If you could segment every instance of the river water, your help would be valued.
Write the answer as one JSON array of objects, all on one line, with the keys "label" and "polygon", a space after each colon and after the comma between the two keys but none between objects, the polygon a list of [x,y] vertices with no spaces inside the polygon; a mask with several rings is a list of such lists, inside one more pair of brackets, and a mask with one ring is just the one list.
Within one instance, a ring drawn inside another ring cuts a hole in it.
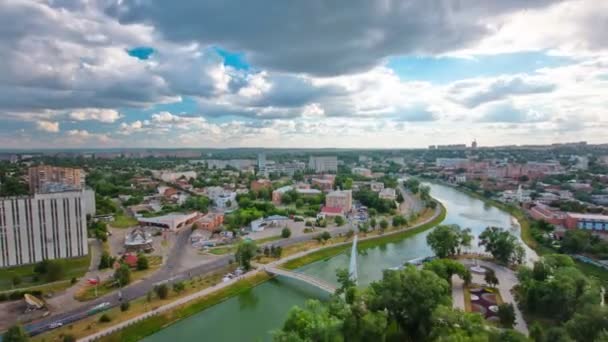
[{"label": "river water", "polygon": [[[322,299],[328,297],[322,291],[294,280],[279,278],[264,283],[238,296],[229,299],[215,306],[179,322],[145,339],[146,342],[179,341],[271,341],[271,331],[280,328],[290,308],[296,305],[303,305],[306,300],[312,298]],[[471,228],[473,235],[477,236],[488,226],[503,227],[519,237],[519,228],[510,215],[479,200],[446,186],[430,183],[432,196],[442,202],[447,209],[447,215],[443,224],[457,224],[462,227]],[[383,269],[398,266],[411,259],[433,255],[426,242],[426,237],[431,230],[424,232],[397,242],[389,243],[359,251],[357,258],[358,266],[359,285],[363,286],[381,278]],[[335,284],[335,269],[349,267],[349,255],[344,253],[330,259],[310,264],[298,270]],[[476,249],[477,243],[476,238],[471,249]]]}]

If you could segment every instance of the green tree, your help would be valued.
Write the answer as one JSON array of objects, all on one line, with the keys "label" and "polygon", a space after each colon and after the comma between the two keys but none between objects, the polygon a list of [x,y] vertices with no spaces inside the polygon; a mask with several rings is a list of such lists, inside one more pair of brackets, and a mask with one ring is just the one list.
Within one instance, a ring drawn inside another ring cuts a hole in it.
[{"label": "green tree", "polygon": [[370,227],[373,229],[375,229],[377,226],[378,225],[376,220],[375,218],[371,218],[370,221]]},{"label": "green tree", "polygon": [[484,276],[484,280],[490,287],[495,288],[497,284],[498,286],[499,281],[496,275],[494,270],[490,268],[487,268]]},{"label": "green tree", "polygon": [[449,259],[435,259],[431,261],[424,264],[423,269],[433,272],[437,275],[445,280],[450,284],[453,275],[459,275],[467,284],[470,283],[472,276],[468,268],[461,263],[457,261]]},{"label": "green tree", "polygon": [[399,271],[388,270],[383,272],[383,277],[381,281],[370,284],[370,290],[373,294],[369,307],[373,310],[387,310],[390,316],[398,325],[401,329],[414,339],[423,339],[429,334],[431,326],[431,314],[439,305],[450,305],[451,301],[449,294],[449,284],[434,273],[426,270],[419,271],[414,266],[409,266]]},{"label": "green tree", "polygon": [[389,222],[384,219],[382,219],[379,224],[380,226],[383,230],[387,229],[389,224],[387,223]]},{"label": "green tree", "polygon": [[136,270],[145,270],[149,268],[149,261],[147,257],[143,254],[139,254],[138,256],[136,268],[138,269]]},{"label": "green tree", "polygon": [[29,337],[27,333],[23,328],[23,327],[19,325],[14,325],[16,326],[11,326],[3,336],[2,338],[3,342],[22,342],[29,341]]},{"label": "green tree", "polygon": [[169,292],[169,286],[168,288],[167,284],[161,284],[154,287],[154,291],[159,299],[164,299],[168,298]]},{"label": "green tree", "polygon": [[173,291],[179,294],[185,290],[185,286],[184,282],[180,281],[175,283],[174,283],[172,287],[173,287]]},{"label": "green tree", "polygon": [[257,246],[254,241],[248,240],[242,242],[238,245],[237,250],[235,254],[235,258],[239,264],[245,271],[249,271],[251,268],[251,260],[257,255],[258,251]]},{"label": "green tree", "polygon": [[449,256],[452,256],[458,253],[462,247],[469,247],[472,239],[470,232],[470,229],[462,229],[457,225],[440,225],[427,235],[427,243],[439,258],[445,258]]},{"label": "green tree", "polygon": [[17,286],[21,284],[22,282],[22,280],[20,276],[18,275],[16,275],[12,277],[11,281],[13,286]]},{"label": "green tree", "polygon": [[512,328],[516,320],[515,311],[512,303],[503,303],[503,304],[499,304],[498,309],[497,315],[502,326],[508,328]]},{"label": "green tree", "polygon": [[65,271],[63,265],[56,261],[50,261],[48,264],[46,272],[46,279],[48,282],[52,282],[57,281],[63,278],[65,274]]},{"label": "green tree", "polygon": [[336,216],[334,220],[337,226],[339,227],[345,224],[345,221],[343,217],[341,216]]},{"label": "green tree", "polygon": [[342,334],[341,330],[343,322],[338,318],[332,315],[329,311],[327,307],[317,300],[308,300],[304,308],[294,307],[289,312],[286,320],[283,325],[282,330],[274,333],[273,340],[279,342],[298,341],[340,341]]},{"label": "green tree", "polygon": [[284,227],[282,230],[281,234],[282,238],[289,238],[291,235],[291,231],[288,227]]},{"label": "green tree", "polygon": [[126,301],[122,302],[121,302],[120,306],[120,310],[124,312],[129,310],[130,306],[130,302]]},{"label": "green tree", "polygon": [[106,323],[111,322],[112,319],[111,318],[109,315],[104,313],[100,316],[99,321],[101,323]]},{"label": "green tree", "polygon": [[110,255],[107,251],[103,251],[101,256],[100,261],[98,268],[100,269],[104,269],[112,267],[112,265],[114,262],[114,258],[110,256]]},{"label": "green tree", "polygon": [[345,294],[345,299],[347,303],[352,304],[354,297],[354,289],[356,289],[356,282],[351,276],[349,270],[344,268],[341,268],[336,271],[336,275],[338,282],[341,286],[336,289],[336,294],[339,295]]},{"label": "green tree", "polygon": [[543,327],[542,329],[542,325],[537,322],[535,322],[530,326],[529,330],[529,334],[531,339],[535,342],[544,342],[545,340],[545,333]]},{"label": "green tree", "polygon": [[125,286],[129,284],[131,280],[131,271],[127,264],[122,263],[115,271],[114,274],[114,278],[118,283],[121,287]]},{"label": "green tree", "polygon": [[573,317],[565,325],[565,327],[571,337],[578,341],[596,341],[603,330],[608,330],[608,307],[596,305],[589,305],[573,315]]},{"label": "green tree", "polygon": [[504,264],[515,263],[520,263],[524,261],[525,252],[516,237],[504,230],[496,227],[487,227],[479,236],[480,241],[479,245],[485,247],[486,252],[488,252],[499,262]]}]

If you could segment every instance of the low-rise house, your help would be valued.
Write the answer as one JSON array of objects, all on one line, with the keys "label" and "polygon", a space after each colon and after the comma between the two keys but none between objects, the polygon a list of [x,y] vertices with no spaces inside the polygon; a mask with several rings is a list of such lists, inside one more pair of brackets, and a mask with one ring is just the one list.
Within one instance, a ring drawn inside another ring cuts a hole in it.
[{"label": "low-rise house", "polygon": [[202,217],[197,221],[196,226],[204,230],[210,231],[214,231],[221,227],[223,223],[224,219],[224,215],[220,213],[208,213]]},{"label": "low-rise house", "polygon": [[384,188],[379,194],[379,198],[383,199],[388,200],[394,201],[396,198],[397,197],[395,189],[391,188]]}]

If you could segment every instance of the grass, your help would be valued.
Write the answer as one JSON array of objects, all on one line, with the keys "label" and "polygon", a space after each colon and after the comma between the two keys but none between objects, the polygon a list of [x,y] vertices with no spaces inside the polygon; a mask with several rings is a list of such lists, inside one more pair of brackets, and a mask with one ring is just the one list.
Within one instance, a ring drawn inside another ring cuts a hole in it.
[{"label": "grass", "polygon": [[[47,283],[43,279],[36,281],[34,272],[35,264],[27,265],[2,269],[0,269],[0,291],[13,290],[12,280],[15,276],[19,276],[23,282],[14,288],[15,289],[34,287],[38,288],[48,286],[48,288],[55,288],[57,282]],[[86,273],[90,265],[90,255],[87,256],[67,259],[58,259],[52,261],[59,263],[63,267],[64,273],[60,280],[64,281],[62,284],[67,281],[67,287],[69,287],[69,281],[73,278],[80,278]]]},{"label": "grass", "polygon": [[[79,301],[87,301],[92,300],[118,289],[116,287],[112,286],[113,282],[112,280],[108,280],[97,286],[97,297],[96,295],[95,286],[89,285],[85,285],[85,287],[81,288],[80,291],[75,294],[74,298]],[[162,264],[162,256],[148,256],[149,264],[149,268],[145,270],[136,270],[132,271],[131,276],[131,283],[135,282],[144,278],[155,272]]]},{"label": "grass", "polygon": [[30,340],[35,342],[50,341],[62,341],[64,335],[68,334],[73,335],[78,339],[90,335],[103,328],[105,328],[122,321],[130,319],[169,303],[175,300],[212,286],[221,282],[225,274],[234,270],[235,266],[230,266],[203,277],[195,277],[191,280],[185,281],[185,290],[179,295],[172,291],[168,299],[162,300],[155,298],[150,302],[144,297],[131,301],[129,310],[125,312],[120,311],[118,307],[113,308],[104,312],[112,318],[112,323],[100,323],[99,318],[102,313],[85,318],[74,323],[48,332],[34,337]]},{"label": "grass", "polygon": [[270,242],[279,240],[284,238],[280,235],[276,235],[278,236],[273,236],[260,239],[254,241],[258,244],[259,245]]},{"label": "grass", "polygon": [[112,227],[116,228],[120,228],[122,229],[132,227],[138,225],[138,221],[133,217],[129,216],[124,213],[118,213],[120,214],[116,214],[115,219],[114,221],[109,223]]},{"label": "grass", "polygon": [[139,322],[108,336],[101,338],[100,341],[111,342],[115,341],[128,342],[135,342],[153,334],[180,320],[193,315],[199,312],[217,304],[229,298],[249,290],[270,278],[266,273],[259,273],[251,277],[241,280],[230,286],[214,292],[195,301]]},{"label": "grass", "polygon": [[225,246],[221,247],[209,248],[207,252],[214,255],[222,255],[230,253],[234,253],[236,250],[236,246],[232,245],[230,246]]}]

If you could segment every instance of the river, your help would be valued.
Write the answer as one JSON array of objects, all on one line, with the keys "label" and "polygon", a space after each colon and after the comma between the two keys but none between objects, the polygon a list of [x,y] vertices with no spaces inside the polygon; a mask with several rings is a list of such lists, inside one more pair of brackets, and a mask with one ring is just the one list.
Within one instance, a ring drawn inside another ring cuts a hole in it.
[{"label": "river", "polygon": [[[291,307],[295,305],[302,305],[307,299],[314,298],[324,299],[328,296],[321,291],[293,280],[279,278],[264,283],[238,296],[229,299],[213,307],[181,321],[145,339],[146,342],[177,341],[271,341],[271,331],[280,327]],[[447,186],[430,183],[432,196],[442,202],[447,209],[447,215],[443,224],[457,224],[472,230],[473,235],[477,236],[488,226],[504,227],[519,237],[519,226],[513,226],[514,221],[509,214]],[[400,241],[360,250],[357,257],[358,267],[359,285],[363,286],[381,278],[383,269],[401,265],[406,261],[425,256],[431,256],[432,252],[426,243],[426,237],[430,230],[424,232]],[[327,260],[318,262],[302,267],[299,271],[309,274],[335,284],[335,269],[349,267],[349,255],[344,253]],[[472,246],[477,246],[476,239]]]}]

